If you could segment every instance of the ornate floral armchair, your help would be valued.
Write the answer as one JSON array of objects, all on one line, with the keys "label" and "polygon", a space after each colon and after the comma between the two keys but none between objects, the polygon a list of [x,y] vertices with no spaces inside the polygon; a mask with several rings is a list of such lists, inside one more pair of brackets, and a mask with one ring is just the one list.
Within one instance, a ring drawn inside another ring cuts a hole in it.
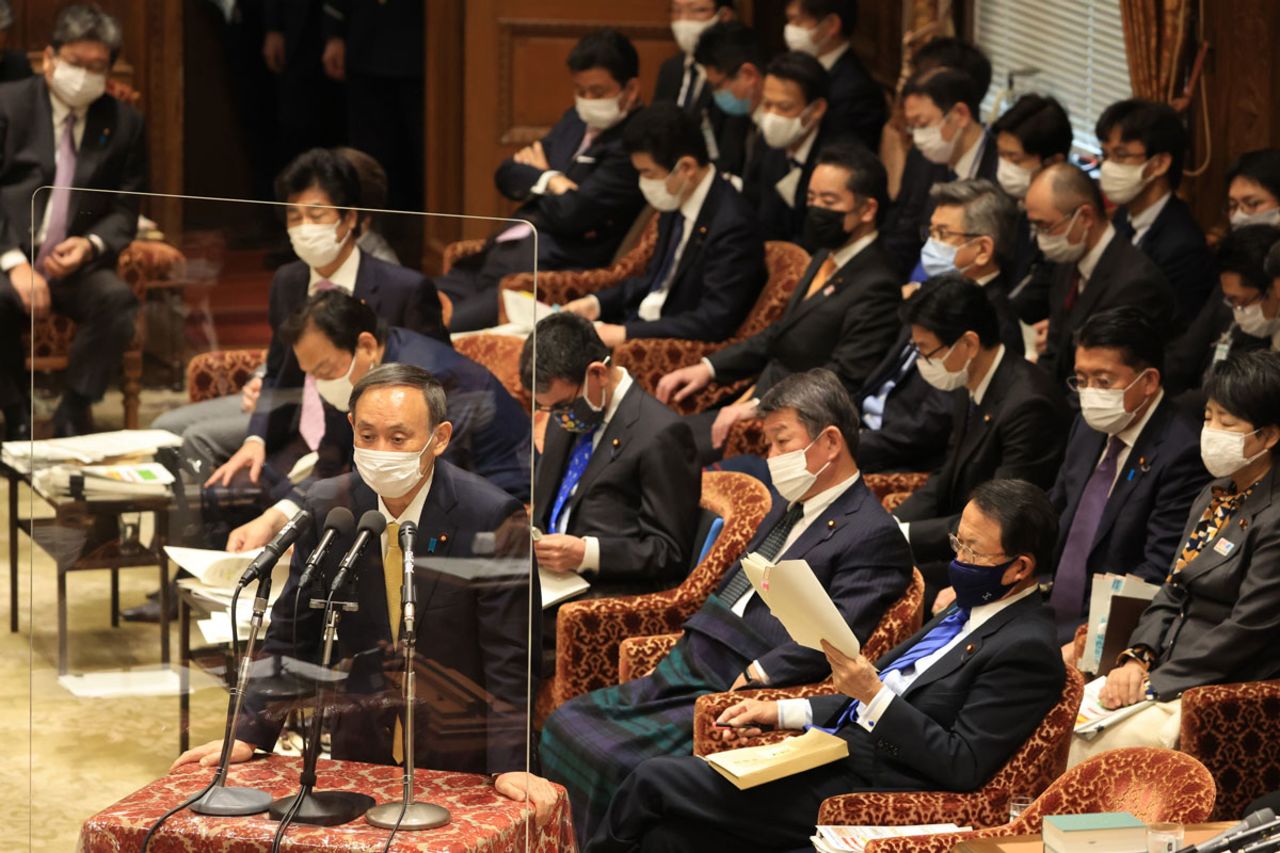
[{"label": "ornate floral armchair", "polygon": [[1083,678],[1075,668],[1067,668],[1062,696],[1031,736],[1006,764],[979,790],[971,793],[947,792],[876,792],[845,794],[827,799],[821,806],[817,823],[840,825],[906,825],[950,822],[982,828],[1004,825],[1008,818],[1008,799],[1015,795],[1039,796],[1065,770],[1070,743],[1083,689]]},{"label": "ornate floral armchair", "polygon": [[1238,820],[1253,799],[1280,788],[1280,680],[1207,686],[1188,689],[1182,696],[1180,749],[1203,764],[1216,782],[1217,796],[1211,820]]},{"label": "ornate floral armchair", "polygon": [[557,618],[557,656],[555,676],[544,684],[539,701],[539,717],[568,700],[587,691],[618,684],[619,644],[628,637],[677,632],[686,619],[697,610],[719,583],[726,570],[738,559],[770,508],[768,490],[755,478],[731,472],[707,472],[703,473],[700,506],[722,517],[723,527],[710,551],[678,587],[658,593],[570,602],[562,605]]},{"label": "ornate floral armchair", "polygon": [[481,364],[494,374],[512,396],[527,410],[532,410],[532,396],[522,385],[519,375],[519,358],[524,343],[523,339],[514,336],[479,333],[460,337],[453,342],[457,352]]},{"label": "ornate floral armchair", "polygon": [[[1112,812],[1129,812],[1143,822],[1171,821],[1182,823],[1199,823],[1207,819],[1213,806],[1215,786],[1210,772],[1196,759],[1171,750],[1147,748],[1122,748],[1099,754],[1069,770],[1052,783],[1016,820],[1006,824],[968,832],[876,840],[867,845],[867,853],[946,853],[963,840],[1041,833],[1043,818],[1048,815]],[[917,823],[915,814],[889,820],[891,824]],[[829,799],[823,806],[818,823],[827,823],[828,809]],[[876,817],[891,817],[882,811]]]},{"label": "ornate floral armchair", "polygon": [[187,367],[187,384],[189,399],[193,403],[228,395],[239,391],[263,362],[266,356],[266,350],[261,348],[254,349],[222,350],[201,353],[192,358]]},{"label": "ornate floral armchair", "polygon": [[[809,256],[802,248],[790,243],[772,241],[765,244],[765,256],[768,279],[751,311],[731,338],[722,342],[714,342],[657,338],[631,340],[614,349],[614,362],[627,368],[642,387],[653,394],[660,379],[669,372],[694,363],[728,345],[755,335],[780,318],[791,295],[809,263]],[[750,384],[748,379],[725,386],[713,385],[672,406],[683,415],[703,411],[724,398],[741,394]]]}]

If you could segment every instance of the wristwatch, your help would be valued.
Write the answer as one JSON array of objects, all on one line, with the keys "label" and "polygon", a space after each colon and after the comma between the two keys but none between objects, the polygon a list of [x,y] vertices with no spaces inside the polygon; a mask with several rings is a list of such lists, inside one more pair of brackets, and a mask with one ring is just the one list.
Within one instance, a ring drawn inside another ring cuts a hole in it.
[{"label": "wristwatch", "polygon": [[1155,652],[1145,645],[1139,645],[1127,649],[1121,652],[1117,657],[1116,666],[1120,666],[1130,660],[1137,662],[1147,671],[1150,671],[1154,666],[1156,662]]}]

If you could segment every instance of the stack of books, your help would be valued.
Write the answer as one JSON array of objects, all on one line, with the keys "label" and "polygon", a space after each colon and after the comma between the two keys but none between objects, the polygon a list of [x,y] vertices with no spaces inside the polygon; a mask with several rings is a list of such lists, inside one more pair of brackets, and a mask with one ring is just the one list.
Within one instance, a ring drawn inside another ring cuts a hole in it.
[{"label": "stack of books", "polygon": [[1130,813],[1098,813],[1095,814],[1045,816],[1042,827],[1042,836],[1045,853],[1144,853],[1147,849],[1147,826]]}]

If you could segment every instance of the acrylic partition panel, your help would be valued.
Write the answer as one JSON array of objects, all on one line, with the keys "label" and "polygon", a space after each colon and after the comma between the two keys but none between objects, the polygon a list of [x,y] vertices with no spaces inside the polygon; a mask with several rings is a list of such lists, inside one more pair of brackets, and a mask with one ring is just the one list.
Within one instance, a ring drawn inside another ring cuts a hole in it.
[{"label": "acrylic partition panel", "polygon": [[[269,842],[279,823],[265,814],[228,818],[216,812],[293,795],[306,773],[305,747],[318,743],[313,793],[286,833],[314,833],[306,817],[348,819],[326,832],[353,849],[380,849],[397,818],[402,832],[440,813],[396,808],[406,794],[403,732],[412,719],[413,799],[449,809],[450,823],[412,835],[452,843],[498,832],[529,846],[550,829],[495,792],[490,774],[529,769],[533,713],[544,665],[543,595],[533,564],[529,516],[535,441],[532,396],[521,381],[521,354],[532,355],[533,293],[507,298],[511,313],[496,310],[500,295],[418,262],[429,215],[330,207],[311,193],[288,204],[73,190],[64,198],[46,187],[35,194],[22,262],[7,271],[6,382],[29,415],[33,441],[6,440],[3,451],[11,626],[4,655],[6,738],[0,740],[0,850],[137,849],[154,818],[212,784],[202,816],[182,808],[155,837],[216,837],[236,820]],[[526,223],[494,219],[467,223],[477,233],[534,270],[536,234]],[[197,749],[215,766],[229,716],[240,744],[224,778],[212,766],[170,767],[186,749]],[[485,262],[483,240],[450,246],[444,263],[478,272]],[[67,240],[43,246],[60,204]],[[402,581],[413,571],[411,621]],[[368,820],[368,803],[393,804]],[[485,331],[450,334],[450,323]],[[253,661],[240,667],[252,634]]]}]

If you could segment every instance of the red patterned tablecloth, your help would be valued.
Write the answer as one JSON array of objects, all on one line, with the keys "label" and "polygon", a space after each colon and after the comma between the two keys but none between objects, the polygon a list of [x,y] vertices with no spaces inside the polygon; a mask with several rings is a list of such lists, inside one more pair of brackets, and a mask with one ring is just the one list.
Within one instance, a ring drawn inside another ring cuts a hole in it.
[{"label": "red patterned tablecloth", "polygon": [[[397,833],[391,851],[446,853],[477,851],[484,853],[557,853],[576,849],[569,807],[563,788],[549,819],[537,826],[531,808],[498,795],[483,775],[417,770],[417,799],[449,808],[453,820],[446,826],[426,831]],[[144,787],[89,819],[82,827],[78,849],[84,853],[136,853],[149,826],[167,810],[207,785],[213,771],[189,765]],[[185,810],[170,818],[148,847],[150,853],[194,853],[199,850],[220,853],[266,853],[278,824],[262,815],[242,818],[204,817]],[[370,826],[362,819],[333,828],[294,824],[288,829],[282,849],[294,853],[334,853],[338,851],[381,851],[389,831]],[[378,803],[401,800],[403,772],[397,767],[322,760],[318,766],[318,790],[352,790],[373,796]],[[227,784],[264,790],[279,798],[296,792],[300,760],[273,756],[232,767]]]}]

